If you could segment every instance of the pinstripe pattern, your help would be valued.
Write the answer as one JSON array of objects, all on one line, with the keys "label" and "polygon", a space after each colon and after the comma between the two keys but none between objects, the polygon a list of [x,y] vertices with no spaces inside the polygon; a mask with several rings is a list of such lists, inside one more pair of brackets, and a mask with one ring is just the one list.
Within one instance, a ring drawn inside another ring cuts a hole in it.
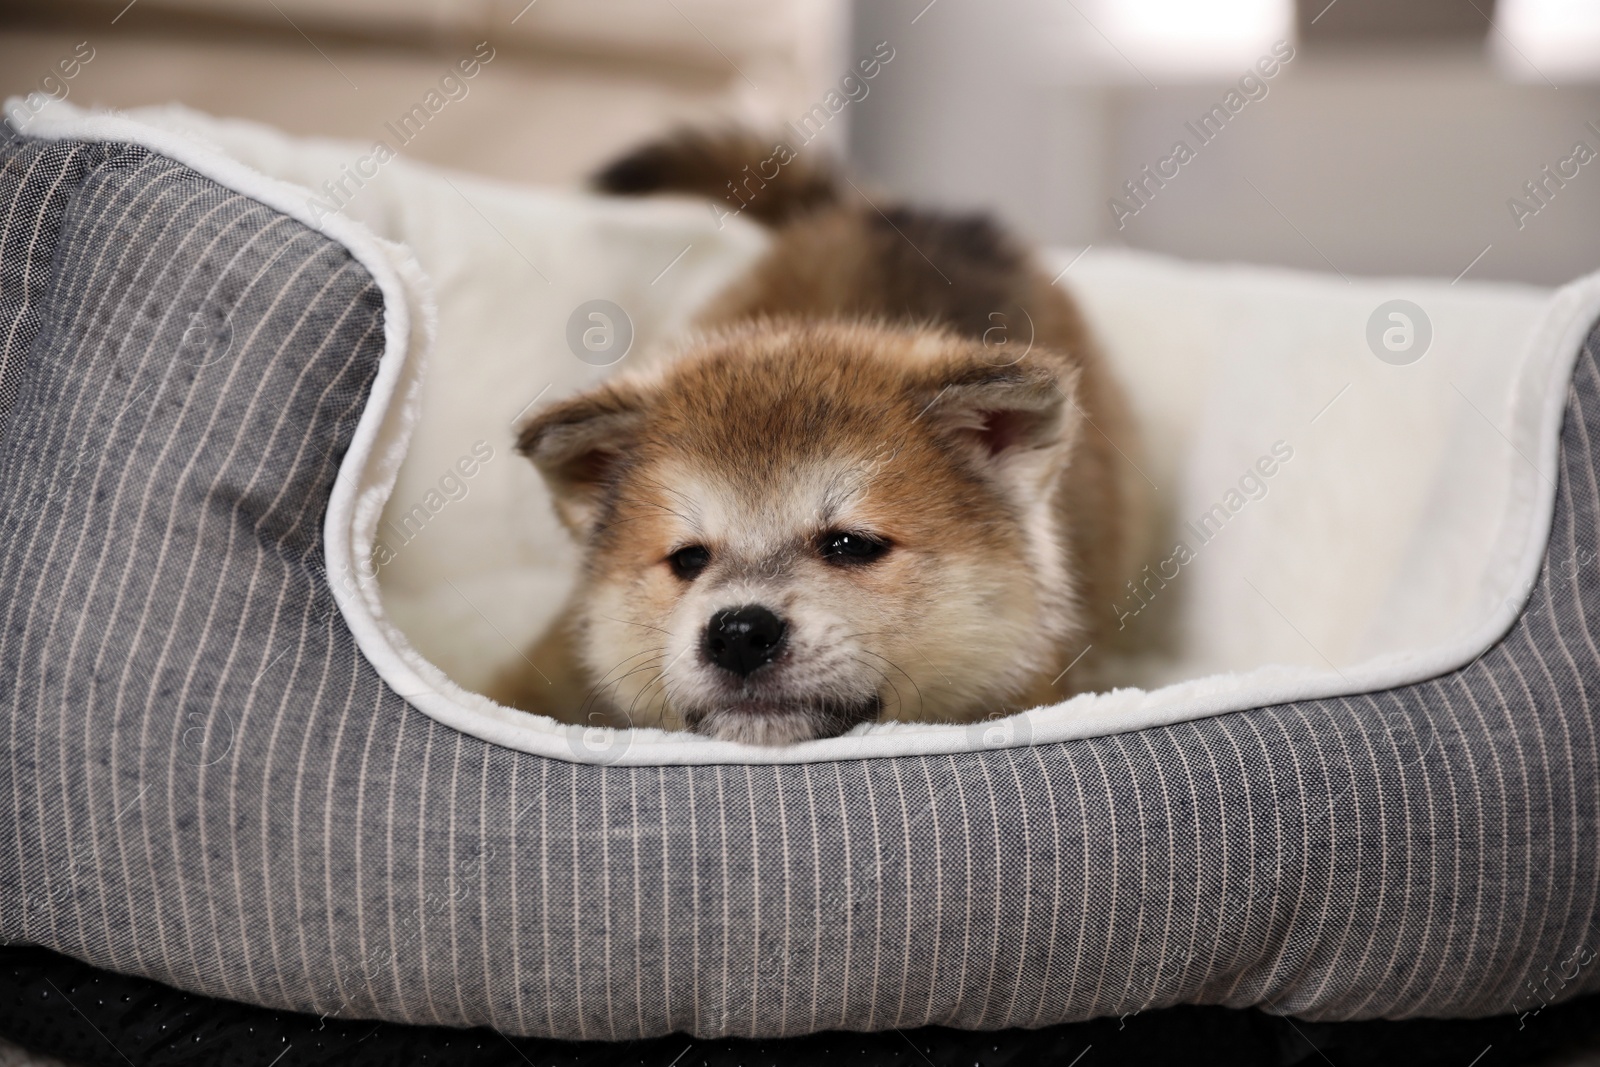
[{"label": "pinstripe pattern", "polygon": [[296,1009],[587,1038],[623,1038],[677,1031],[766,1035],[839,1027],[1036,1025],[1182,1002],[1257,1004],[1318,1018],[1496,1013],[1600,987],[1596,940],[1600,764],[1590,692],[1600,694],[1600,474],[1600,332],[1591,337],[1572,385],[1549,558],[1526,612],[1503,642],[1457,673],[1403,690],[1233,714],[1120,736],[991,752],[808,765],[621,768],[569,764],[493,747],[440,726],[391,694],[361,658],[320,582],[322,510],[381,351],[382,297],[341,247],[175,164],[135,147],[9,145],[0,177],[0,336],[15,400],[0,433],[0,706],[6,710],[6,757],[0,761],[0,934],[207,993]]},{"label": "pinstripe pattern", "polygon": [[[49,270],[68,190],[81,181],[86,162],[84,146],[56,143],[31,152],[15,150],[21,146],[9,146],[0,169],[0,430],[6,425],[6,417],[15,400],[24,365],[22,359],[39,327],[39,304],[49,280]],[[0,128],[9,138],[9,126]]]}]

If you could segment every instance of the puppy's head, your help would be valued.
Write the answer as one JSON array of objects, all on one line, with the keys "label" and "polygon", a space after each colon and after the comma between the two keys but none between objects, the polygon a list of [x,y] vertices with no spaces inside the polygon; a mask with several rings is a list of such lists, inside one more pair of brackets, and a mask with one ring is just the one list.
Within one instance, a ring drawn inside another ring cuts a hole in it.
[{"label": "puppy's head", "polygon": [[987,714],[1015,699],[1077,621],[1054,500],[1078,424],[1074,374],[1060,358],[1037,350],[1016,366],[995,366],[984,346],[941,333],[851,324],[768,323],[753,324],[700,341],[652,374],[622,377],[541,411],[522,428],[519,445],[545,475],[560,517],[585,548],[585,570],[572,621],[597,699],[615,710],[617,723],[682,728],[745,743],[780,744],[833,735],[871,719],[952,720]]}]

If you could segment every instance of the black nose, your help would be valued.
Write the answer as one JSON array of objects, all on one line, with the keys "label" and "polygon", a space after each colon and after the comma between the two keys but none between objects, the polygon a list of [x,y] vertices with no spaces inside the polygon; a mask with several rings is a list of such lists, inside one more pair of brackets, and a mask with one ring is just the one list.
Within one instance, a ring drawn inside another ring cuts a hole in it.
[{"label": "black nose", "polygon": [[703,644],[706,656],[712,663],[743,678],[774,659],[782,648],[786,632],[786,623],[767,608],[757,605],[747,605],[721,611],[714,615],[706,627]]}]

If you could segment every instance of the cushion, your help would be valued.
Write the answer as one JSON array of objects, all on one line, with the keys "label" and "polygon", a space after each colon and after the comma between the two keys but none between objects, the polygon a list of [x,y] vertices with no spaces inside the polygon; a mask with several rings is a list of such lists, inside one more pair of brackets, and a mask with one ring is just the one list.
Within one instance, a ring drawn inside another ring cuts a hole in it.
[{"label": "cushion", "polygon": [[[437,330],[427,358],[405,368],[412,383],[369,406],[391,426],[386,445],[347,457],[348,477],[331,502],[330,560],[357,642],[383,677],[427,713],[487,740],[541,754],[628,764],[797,761],[960,751],[983,745],[1094,736],[1290,700],[1347,695],[1415,682],[1470,663],[1508,630],[1531,586],[1548,536],[1560,418],[1573,356],[1600,309],[1600,277],[1554,291],[1504,283],[1339,278],[1273,268],[1193,264],[1113,248],[1046,252],[1047,268],[1083,305],[1140,415],[1148,447],[1129,458],[1163,522],[1148,568],[1113,606],[1137,635],[1158,637],[1145,654],[1096,667],[1117,690],[1082,694],[975,731],[940,724],[868,723],[839,738],[763,750],[658,730],[582,730],[496,706],[476,692],[550,624],[570,589],[577,557],[532,466],[513,453],[518,414],[619,371],[658,360],[706,300],[766,249],[762,230],[691,200],[633,201],[523,188],[390,160],[358,188],[340,175],[357,173],[371,150],[334,142],[304,143],[259,127],[170,108],[141,115],[188,137],[202,137],[254,167],[309,188],[302,198],[315,220],[357,219],[413,252],[430,279]],[[576,353],[568,333],[600,299],[633,335],[626,353]],[[1029,324],[996,322],[988,339],[1001,358],[1026,358]],[[1050,665],[1065,698],[1068,662]]]}]

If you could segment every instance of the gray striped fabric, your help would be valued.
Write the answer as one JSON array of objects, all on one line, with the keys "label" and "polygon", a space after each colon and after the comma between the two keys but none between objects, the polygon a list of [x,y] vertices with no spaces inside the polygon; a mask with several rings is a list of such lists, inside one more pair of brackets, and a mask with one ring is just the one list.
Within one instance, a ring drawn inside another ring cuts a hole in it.
[{"label": "gray striped fabric", "polygon": [[0,176],[0,306],[18,394],[0,438],[0,698],[8,735],[0,772],[0,935],[210,994],[311,1011],[584,1038],[625,1038],[664,1033],[774,1035],[840,1027],[1037,1025],[1183,1002],[1254,1005],[1323,1019],[1525,1011],[1600,985],[1597,945],[1600,639],[1600,369],[1593,335],[1573,381],[1549,559],[1525,615],[1499,645],[1456,674],[1397,691],[1246,712],[1101,739],[959,755],[803,765],[622,768],[570,764],[500,749],[438,725],[392,694],[360,656],[320,581],[319,527],[332,480],[380,354],[383,305],[370,277],[324,237],[135,146],[10,144]]},{"label": "gray striped fabric", "polygon": [[[7,414],[14,403],[22,373],[22,360],[39,326],[38,310],[51,279],[49,270],[68,192],[82,179],[88,157],[73,145],[52,145],[31,152],[6,151],[0,175],[0,200],[4,205],[4,215],[0,225],[0,429],[4,429]],[[10,138],[10,127],[0,125],[0,131]]]}]

